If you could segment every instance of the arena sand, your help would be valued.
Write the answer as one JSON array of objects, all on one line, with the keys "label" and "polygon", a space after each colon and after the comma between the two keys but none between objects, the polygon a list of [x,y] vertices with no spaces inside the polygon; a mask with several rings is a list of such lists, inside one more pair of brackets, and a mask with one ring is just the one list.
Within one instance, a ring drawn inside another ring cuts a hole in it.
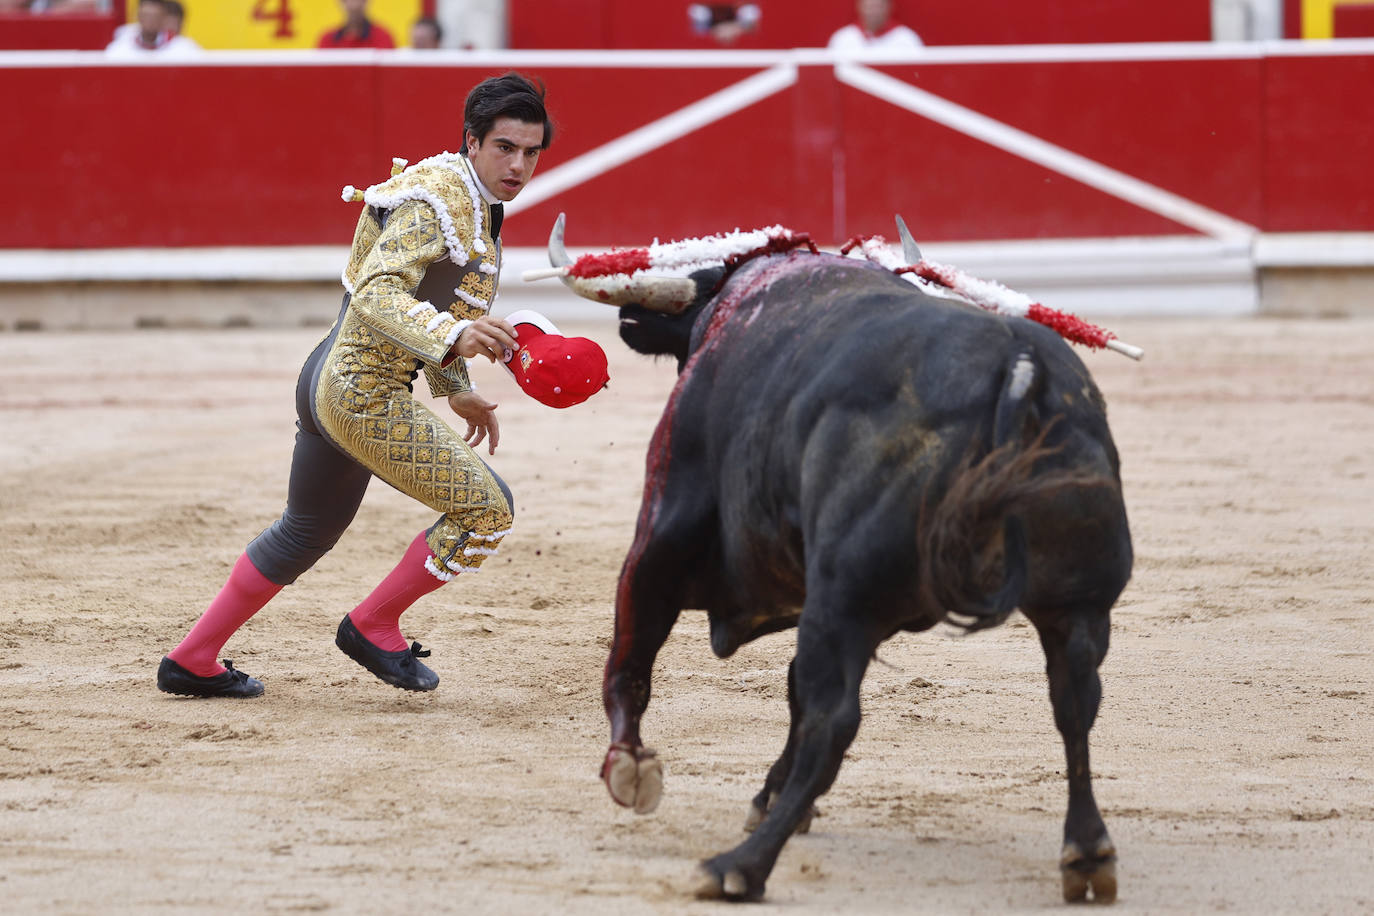
[{"label": "arena sand", "polygon": [[[0,335],[0,910],[16,913],[156,912],[189,910],[507,913],[711,913],[730,907],[686,898],[694,862],[740,841],[746,806],[785,737],[784,681],[793,635],[772,635],[722,662],[710,655],[703,614],[686,613],[661,655],[644,734],[666,764],[666,795],[657,813],[641,818],[613,806],[596,776],[608,736],[599,699],[614,585],[636,516],[647,441],[674,378],[673,365],[631,355],[608,322],[564,329],[598,337],[611,355],[611,388],[580,408],[555,412],[521,396],[499,369],[478,367],[480,387],[501,402],[504,435],[494,463],[517,493],[517,525],[497,558],[412,609],[404,630],[433,649],[440,690],[413,696],[380,684],[333,648],[335,624],[393,564],[430,512],[377,483],[339,547],[239,632],[225,653],[267,685],[266,697],[248,702],[184,700],[157,693],[153,670],[223,581],[240,548],[281,510],[293,432],[292,392],[297,370],[319,330]],[[1149,351],[1141,365],[1114,354],[1085,354],[1109,402],[1138,556],[1134,578],[1118,606],[1093,747],[1098,797],[1120,852],[1121,912],[1352,913],[1374,909],[1374,476],[1374,324],[1354,321],[1113,321],[1122,337]],[[1023,619],[969,639],[944,629],[889,641],[863,683],[864,724],[812,833],[785,848],[758,913],[1039,912],[1060,906],[1056,863],[1066,791],[1037,642]]]}]

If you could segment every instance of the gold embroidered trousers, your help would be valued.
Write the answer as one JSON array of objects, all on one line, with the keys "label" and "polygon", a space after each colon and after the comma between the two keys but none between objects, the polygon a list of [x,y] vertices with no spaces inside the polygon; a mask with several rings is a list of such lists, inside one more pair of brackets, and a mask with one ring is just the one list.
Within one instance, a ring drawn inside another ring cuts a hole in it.
[{"label": "gold embroidered trousers", "polygon": [[342,450],[377,477],[442,514],[426,536],[440,573],[455,573],[480,566],[510,528],[513,516],[509,500],[492,472],[455,430],[412,396],[409,384],[415,361],[409,352],[374,335],[363,323],[345,311],[336,339],[320,370],[316,385],[314,407],[323,432]]},{"label": "gold embroidered trousers", "polygon": [[298,430],[291,468],[286,509],[277,521],[248,545],[250,560],[271,582],[288,585],[330,550],[352,521],[373,475],[442,514],[425,535],[433,557],[429,569],[441,580],[480,566],[509,530],[513,517],[511,494],[503,482],[450,426],[414,398],[409,388],[416,371],[416,359],[401,348],[376,339],[365,325],[349,314],[346,297],[344,310],[330,335],[318,345],[303,367],[297,391]]}]

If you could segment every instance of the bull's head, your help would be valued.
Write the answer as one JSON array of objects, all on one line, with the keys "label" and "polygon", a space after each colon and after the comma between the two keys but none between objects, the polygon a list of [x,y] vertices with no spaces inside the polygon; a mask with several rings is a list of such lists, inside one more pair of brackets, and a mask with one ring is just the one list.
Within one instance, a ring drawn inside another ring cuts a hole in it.
[{"label": "bull's head", "polygon": [[[710,299],[724,271],[723,266],[694,272],[690,277],[657,276],[640,272],[630,276],[619,274],[610,276],[580,277],[565,271],[560,274],[563,283],[583,298],[620,308],[620,336],[631,349],[648,355],[671,355],[677,359],[680,372],[690,353],[691,331],[697,317]],[[552,268],[568,268],[574,263],[566,251],[564,240],[565,217],[561,213],[555,223],[549,239],[549,258]]]}]

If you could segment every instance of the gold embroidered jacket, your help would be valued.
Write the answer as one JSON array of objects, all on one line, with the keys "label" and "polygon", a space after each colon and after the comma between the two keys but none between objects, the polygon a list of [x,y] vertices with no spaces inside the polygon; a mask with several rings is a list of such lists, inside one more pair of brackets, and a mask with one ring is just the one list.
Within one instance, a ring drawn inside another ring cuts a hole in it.
[{"label": "gold embroidered jacket", "polygon": [[[352,295],[349,311],[375,335],[391,345],[420,360],[433,395],[441,397],[471,388],[464,359],[451,356],[451,346],[468,322],[490,311],[500,265],[500,248],[490,235],[490,213],[464,157],[446,153],[422,161],[363,193],[365,207],[358,222],[343,282]],[[378,211],[389,211],[384,225],[378,221]]]}]

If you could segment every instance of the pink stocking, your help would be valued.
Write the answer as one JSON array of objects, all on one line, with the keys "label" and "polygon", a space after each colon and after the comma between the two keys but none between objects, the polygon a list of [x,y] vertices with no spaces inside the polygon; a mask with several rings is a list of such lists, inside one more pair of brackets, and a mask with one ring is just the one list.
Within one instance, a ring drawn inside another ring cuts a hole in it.
[{"label": "pink stocking", "polygon": [[167,655],[174,661],[197,676],[211,677],[226,670],[215,660],[227,640],[251,617],[283,588],[266,579],[251,562],[245,552],[237,561],[228,580],[182,642]]},{"label": "pink stocking", "polygon": [[398,565],[349,616],[361,634],[372,644],[385,651],[403,651],[408,645],[399,628],[399,618],[417,599],[441,587],[445,583],[426,568],[426,562],[432,555],[423,530],[412,542]]}]

